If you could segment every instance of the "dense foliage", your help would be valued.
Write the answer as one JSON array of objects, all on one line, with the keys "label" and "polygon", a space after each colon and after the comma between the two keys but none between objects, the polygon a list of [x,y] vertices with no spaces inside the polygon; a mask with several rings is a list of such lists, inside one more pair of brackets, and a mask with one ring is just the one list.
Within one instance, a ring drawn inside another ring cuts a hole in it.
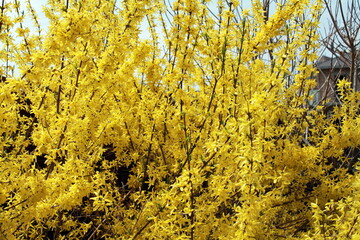
[{"label": "dense foliage", "polygon": [[[318,20],[322,5],[320,0],[288,0],[268,8],[259,0],[252,0],[252,9],[242,9],[238,1],[177,0],[171,3],[146,0],[65,0],[49,0],[44,10],[50,26],[43,30],[30,3],[21,6],[18,2],[2,1],[0,28],[1,51],[0,116],[0,239],[309,239],[358,239],[360,234],[358,214],[360,183],[356,169],[356,153],[360,137],[359,94],[352,91],[346,80],[340,83],[342,102],[329,114],[321,106],[309,107],[310,91],[314,86]],[[33,29],[26,27],[29,19],[33,20]]]}]

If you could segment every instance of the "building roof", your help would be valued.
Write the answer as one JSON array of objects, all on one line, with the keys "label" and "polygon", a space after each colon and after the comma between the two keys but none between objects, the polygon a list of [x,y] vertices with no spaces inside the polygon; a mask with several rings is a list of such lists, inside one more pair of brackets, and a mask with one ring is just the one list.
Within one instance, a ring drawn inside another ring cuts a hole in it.
[{"label": "building roof", "polygon": [[319,69],[325,70],[328,69],[338,69],[349,68],[347,64],[344,61],[337,57],[331,58],[326,56],[322,56],[318,61],[316,64],[316,67]]}]

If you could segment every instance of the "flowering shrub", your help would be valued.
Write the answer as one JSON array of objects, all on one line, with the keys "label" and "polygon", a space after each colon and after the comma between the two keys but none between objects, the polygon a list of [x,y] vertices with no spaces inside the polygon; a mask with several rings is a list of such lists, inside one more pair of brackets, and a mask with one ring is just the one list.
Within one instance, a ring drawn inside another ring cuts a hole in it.
[{"label": "flowering shrub", "polygon": [[[360,137],[358,109],[359,94],[351,91],[345,81],[339,86],[348,93],[343,95],[342,104],[328,117],[320,106],[310,109],[307,103],[311,98],[309,91],[316,85],[312,77],[316,72],[313,65],[317,57],[317,28],[321,0],[290,0],[267,9],[261,1],[253,1],[251,10],[242,9],[238,1],[218,1],[217,5],[205,0],[176,0],[170,6],[161,1],[71,0],[61,1],[49,0],[44,9],[50,27],[42,29],[29,0],[24,8],[18,2],[2,4],[1,12],[1,52],[0,115],[0,233],[1,239],[160,239],[344,239],[359,236],[359,183],[354,156]],[[25,19],[32,19],[37,32],[31,31],[24,25]]]}]

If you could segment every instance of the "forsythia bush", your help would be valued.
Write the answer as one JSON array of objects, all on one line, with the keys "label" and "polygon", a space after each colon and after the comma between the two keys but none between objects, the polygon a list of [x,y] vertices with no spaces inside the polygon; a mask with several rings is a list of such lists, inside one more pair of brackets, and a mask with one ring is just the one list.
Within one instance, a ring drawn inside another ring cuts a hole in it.
[{"label": "forsythia bush", "polygon": [[[170,2],[143,0],[50,0],[43,9],[50,26],[42,28],[29,0],[22,4],[16,1],[2,1],[0,24],[1,58],[0,110],[0,239],[284,239],[359,239],[360,183],[356,169],[356,153],[360,140],[359,94],[350,90],[347,81],[338,86],[343,90],[342,103],[328,115],[320,105],[314,108],[309,107],[310,91],[314,86],[318,20],[322,5],[320,0],[288,0],[266,8],[261,0],[253,0],[251,9],[243,9],[238,1],[177,0]],[[32,31],[28,29],[29,21],[33,23]]]}]

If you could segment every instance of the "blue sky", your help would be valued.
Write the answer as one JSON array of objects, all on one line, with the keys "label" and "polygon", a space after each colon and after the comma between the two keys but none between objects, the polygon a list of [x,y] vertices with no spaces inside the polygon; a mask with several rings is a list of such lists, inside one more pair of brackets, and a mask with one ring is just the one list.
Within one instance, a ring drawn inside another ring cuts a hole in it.
[{"label": "blue sky", "polygon": [[[39,21],[40,23],[43,27],[47,25],[48,24],[47,20],[42,12],[42,7],[46,4],[47,0],[30,0],[33,7],[37,13],[39,17]],[[329,26],[329,16],[326,14],[324,14],[321,19],[321,35],[325,35]],[[251,6],[251,0],[240,0],[242,3],[243,8],[250,8]],[[26,0],[19,0],[20,4],[21,3],[24,7],[26,3]],[[342,0],[342,3],[345,4],[351,0]],[[335,4],[336,0],[330,0],[332,4]],[[216,3],[216,0],[213,0],[214,3]]]},{"label": "blue sky", "polygon": [[[46,20],[43,14],[42,13],[42,8],[45,4],[46,5],[47,0],[31,0],[31,3],[33,7],[37,12],[40,18],[40,20],[42,23],[46,23]],[[250,8],[251,6],[251,0],[241,0],[243,8]],[[327,20],[328,16],[325,16],[322,18],[323,22],[327,22]],[[19,0],[20,3],[25,4],[26,2],[26,0]],[[345,3],[349,1],[350,0],[342,0],[343,3]],[[332,0],[330,1],[334,2],[337,0]],[[214,2],[216,2],[215,0]]]}]

